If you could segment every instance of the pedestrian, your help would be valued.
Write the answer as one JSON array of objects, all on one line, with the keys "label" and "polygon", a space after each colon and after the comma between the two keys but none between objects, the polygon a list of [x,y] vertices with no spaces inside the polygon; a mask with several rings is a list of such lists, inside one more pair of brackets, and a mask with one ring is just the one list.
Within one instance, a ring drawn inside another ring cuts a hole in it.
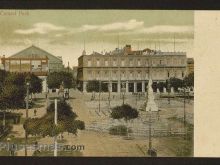
[{"label": "pedestrian", "polygon": [[37,111],[38,110],[34,109],[34,116],[36,116]]}]

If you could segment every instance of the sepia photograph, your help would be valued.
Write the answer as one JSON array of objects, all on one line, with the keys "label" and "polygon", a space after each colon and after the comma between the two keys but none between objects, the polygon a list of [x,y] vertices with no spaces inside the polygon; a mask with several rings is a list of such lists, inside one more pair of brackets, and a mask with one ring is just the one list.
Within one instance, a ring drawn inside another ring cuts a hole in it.
[{"label": "sepia photograph", "polygon": [[61,156],[74,157],[194,157],[194,31],[194,10],[28,10],[0,9],[0,16],[0,152],[0,156],[57,157]]}]

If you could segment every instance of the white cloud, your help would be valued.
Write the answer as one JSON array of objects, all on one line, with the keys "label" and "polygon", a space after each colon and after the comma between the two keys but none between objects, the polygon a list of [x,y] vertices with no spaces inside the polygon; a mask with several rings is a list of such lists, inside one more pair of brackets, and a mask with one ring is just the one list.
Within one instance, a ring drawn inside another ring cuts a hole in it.
[{"label": "white cloud", "polygon": [[123,30],[132,30],[137,29],[141,27],[143,27],[144,22],[142,21],[138,21],[134,19],[124,22],[117,22],[108,24],[100,25],[84,25],[79,29],[84,32],[87,31],[94,31],[92,30],[101,31],[106,31]]},{"label": "white cloud", "polygon": [[28,29],[21,29],[15,30],[15,33],[22,34],[32,34],[36,33],[41,34],[45,34],[52,31],[61,31],[66,30],[66,28],[61,26],[58,26],[48,23],[41,22],[43,23],[38,23],[34,24],[32,28]]},{"label": "white cloud", "polygon": [[189,33],[193,32],[193,26],[177,26],[163,25],[160,25],[156,26],[145,28],[140,29],[134,32],[139,33]]},{"label": "white cloud", "polygon": [[[145,42],[155,42],[160,43],[158,42],[168,43],[172,43],[174,42],[174,38],[160,38],[156,39],[152,38],[148,39],[144,38],[136,38],[131,40],[134,40],[132,41]],[[185,43],[190,41],[194,39],[184,38],[175,38],[175,42],[178,43]]]}]

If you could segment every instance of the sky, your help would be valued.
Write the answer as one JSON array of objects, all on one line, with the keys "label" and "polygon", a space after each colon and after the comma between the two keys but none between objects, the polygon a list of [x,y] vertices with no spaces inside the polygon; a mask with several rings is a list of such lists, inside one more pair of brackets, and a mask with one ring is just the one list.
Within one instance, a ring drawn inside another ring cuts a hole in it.
[{"label": "sky", "polygon": [[32,45],[37,46],[56,56],[62,56],[65,66],[69,62],[71,66],[78,66],[78,57],[81,55],[85,45],[86,54],[90,54],[94,51],[99,52],[109,51],[113,50],[117,47],[122,48],[126,44],[131,44],[133,50],[148,48],[164,51],[174,51],[174,37],[175,39],[175,51],[182,51],[187,52],[187,57],[193,57],[192,48],[193,50],[194,28],[194,11],[156,10],[0,10],[0,56],[4,55],[8,57]]}]

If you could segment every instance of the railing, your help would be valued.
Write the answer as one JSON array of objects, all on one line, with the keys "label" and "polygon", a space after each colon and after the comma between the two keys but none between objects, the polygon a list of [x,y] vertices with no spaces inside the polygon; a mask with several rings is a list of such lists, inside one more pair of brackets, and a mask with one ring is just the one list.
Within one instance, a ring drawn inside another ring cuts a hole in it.
[{"label": "railing", "polygon": [[[176,136],[182,136],[186,134],[184,129],[177,129],[173,130],[167,129],[152,129],[151,135],[154,137],[159,137]],[[149,130],[148,128],[144,129],[143,128],[141,129],[135,129],[137,130],[133,129],[131,134],[130,132],[129,134],[130,136],[137,137],[148,137],[149,135]],[[93,131],[101,133],[108,133],[109,131],[109,127],[102,127],[95,125],[88,125],[90,126],[86,126],[85,130],[89,131]]]}]

